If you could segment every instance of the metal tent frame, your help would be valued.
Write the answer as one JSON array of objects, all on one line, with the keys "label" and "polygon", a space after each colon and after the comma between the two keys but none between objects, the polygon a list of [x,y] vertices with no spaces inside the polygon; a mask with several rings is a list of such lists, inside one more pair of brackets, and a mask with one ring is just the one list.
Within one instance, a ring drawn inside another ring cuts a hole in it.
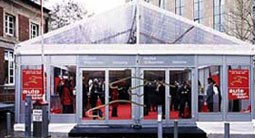
[{"label": "metal tent frame", "polygon": [[[208,121],[212,120],[227,121],[250,121],[255,118],[254,107],[255,103],[254,86],[254,61],[255,47],[247,43],[199,24],[167,11],[161,9],[144,2],[134,1],[123,5],[117,8],[95,16],[51,32],[44,35],[46,70],[47,74],[47,102],[51,101],[50,97],[52,74],[52,66],[58,66],[71,65],[76,67],[77,96],[76,103],[76,114],[58,115],[50,114],[51,122],[67,123],[106,124],[134,124],[138,122],[142,124],[154,124],[156,120],[143,120],[143,108],[133,105],[132,108],[132,120],[109,120],[109,116],[106,114],[106,120],[97,121],[93,120],[87,121],[82,121],[82,81],[81,71],[97,69],[105,71],[106,81],[109,81],[109,70],[116,69],[131,69],[133,74],[139,75],[140,72],[147,69],[152,70],[158,69],[166,71],[166,81],[169,81],[169,71],[176,69],[190,69],[192,73],[192,119],[180,120],[180,125],[189,124],[193,124],[197,121]],[[198,112],[198,76],[199,67],[209,65],[220,66],[221,78],[221,90],[223,93],[223,103],[222,112],[212,113],[202,113]],[[250,113],[234,113],[228,112],[227,77],[228,66],[233,65],[247,66],[250,72],[249,80],[250,84],[250,102],[252,109]],[[41,64],[40,53],[40,37],[17,44],[15,51],[16,59],[16,114],[15,118],[17,123],[22,123],[24,115],[24,103],[21,99],[22,91],[22,69],[27,67],[30,68],[36,67]],[[132,80],[132,86],[142,85],[142,81]],[[162,122],[166,125],[171,124],[174,121],[168,118]],[[135,89],[134,93],[143,94],[142,89]],[[134,97],[135,102],[142,103],[142,99]],[[87,64],[96,61],[100,61],[100,64]],[[106,96],[110,92],[106,89]],[[168,87],[165,94],[169,93]],[[167,112],[170,109],[166,108]],[[109,110],[109,107],[105,109]]]}]

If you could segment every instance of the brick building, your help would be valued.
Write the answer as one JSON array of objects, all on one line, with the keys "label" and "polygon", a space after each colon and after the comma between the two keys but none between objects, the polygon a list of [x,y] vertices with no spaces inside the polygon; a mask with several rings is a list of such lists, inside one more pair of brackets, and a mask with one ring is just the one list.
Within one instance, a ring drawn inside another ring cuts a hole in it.
[{"label": "brick building", "polygon": [[[36,37],[40,34],[40,5],[37,4],[28,0],[0,0],[0,63],[0,102],[14,101],[14,93],[15,77],[14,48],[15,44]],[[47,32],[49,15],[49,10],[44,7],[44,31]]]}]

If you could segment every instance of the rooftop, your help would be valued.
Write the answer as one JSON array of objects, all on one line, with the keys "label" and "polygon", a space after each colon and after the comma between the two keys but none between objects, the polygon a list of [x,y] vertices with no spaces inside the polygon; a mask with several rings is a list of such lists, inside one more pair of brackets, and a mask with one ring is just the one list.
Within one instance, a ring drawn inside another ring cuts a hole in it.
[{"label": "rooftop", "polygon": [[[64,48],[73,51],[70,53],[80,53],[81,50],[86,53],[85,50],[94,49],[94,53],[99,52],[95,48],[99,46],[96,44],[103,44],[113,48],[122,43],[123,48],[115,48],[115,50],[124,50],[124,45],[128,46],[125,48],[130,49],[130,52],[136,53],[143,52],[141,50],[150,51],[148,45],[157,45],[158,49],[150,52],[169,53],[172,51],[183,53],[183,49],[187,54],[187,50],[192,50],[188,53],[210,53],[215,54],[215,50],[220,53],[230,51],[227,53],[231,54],[238,53],[249,54],[253,53],[253,46],[249,43],[247,43],[236,38],[217,31],[194,22],[185,18],[142,1],[132,1],[114,9],[83,20],[48,33],[44,35],[44,42],[46,51],[54,53],[56,49],[61,51],[57,53],[62,53],[66,50],[60,50]],[[34,52],[39,53],[41,49],[27,49],[26,46],[40,46],[41,41],[41,37],[37,37],[37,38],[23,42],[17,45],[17,49],[23,51],[23,53],[29,53]],[[133,44],[138,44],[142,47],[137,49],[135,52],[132,48],[127,47]],[[174,47],[185,46],[185,47],[179,49]],[[96,47],[91,48],[92,45]],[[244,48],[245,45],[248,48]],[[101,51],[106,52],[107,50]],[[113,49],[108,49],[113,51]],[[161,52],[157,50],[162,50]]]}]

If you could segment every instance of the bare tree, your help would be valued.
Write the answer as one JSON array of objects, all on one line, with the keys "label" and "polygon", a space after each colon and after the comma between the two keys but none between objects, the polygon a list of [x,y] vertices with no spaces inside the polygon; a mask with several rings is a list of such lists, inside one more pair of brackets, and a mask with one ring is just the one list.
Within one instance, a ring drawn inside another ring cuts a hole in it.
[{"label": "bare tree", "polygon": [[251,0],[232,0],[231,3],[232,5],[230,6],[229,13],[226,13],[226,23],[225,30],[227,34],[232,35],[242,40],[252,42],[255,35],[255,34],[253,31],[252,9],[252,4]]},{"label": "bare tree", "polygon": [[73,0],[70,0],[66,1],[62,1],[62,3],[58,3],[52,7],[50,14],[50,30],[54,30],[70,24],[75,22],[76,21],[80,20],[86,17],[87,17],[88,13],[79,3],[73,1]]}]

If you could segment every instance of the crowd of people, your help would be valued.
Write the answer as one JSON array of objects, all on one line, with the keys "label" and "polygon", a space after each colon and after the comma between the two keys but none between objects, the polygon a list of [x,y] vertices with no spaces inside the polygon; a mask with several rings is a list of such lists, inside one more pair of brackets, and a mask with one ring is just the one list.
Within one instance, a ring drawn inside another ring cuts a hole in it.
[{"label": "crowd of people", "polygon": [[[95,78],[93,79],[88,79],[88,81],[83,81],[83,117],[87,117],[86,114],[86,112],[90,109],[94,108],[101,105],[105,104],[105,83],[103,79],[99,79]],[[129,100],[130,98],[128,91],[129,88],[127,83],[123,82],[121,82],[111,85],[110,83],[109,87],[110,91],[109,92],[109,102],[119,100]],[[119,103],[117,102],[113,102],[115,103],[110,104],[111,113],[111,117],[118,117],[118,111]],[[103,113],[101,109],[97,109],[92,111],[94,121],[97,117],[95,116],[103,117]]]},{"label": "crowd of people", "polygon": [[[88,80],[88,82],[83,81],[83,117],[86,117],[86,113],[89,109],[94,108],[100,104],[100,105],[105,103],[105,83],[103,79],[98,79],[96,78],[92,79],[92,78]],[[102,109],[92,110],[93,114],[93,118],[94,120],[98,117],[94,117],[96,116],[103,117],[103,112],[100,110]]]},{"label": "crowd of people", "polygon": [[[182,83],[175,81],[169,85],[171,98],[170,111],[177,111],[180,118],[189,118],[191,115],[191,103],[192,99],[191,97],[192,93],[190,81],[183,81]],[[153,81],[149,81],[145,83],[144,88],[144,114],[145,116],[149,115],[149,112],[156,112],[158,105],[162,105],[163,117],[164,119],[165,115],[165,90],[166,84],[162,78],[160,78]],[[92,78],[87,80],[87,82],[83,81],[83,117],[86,117],[86,111],[97,106],[100,100],[100,104],[105,104],[105,81],[102,79]],[[59,95],[62,107],[62,113],[67,114],[74,113],[74,107],[75,97],[73,92],[74,88],[73,83],[70,79],[60,79],[57,87],[57,91]],[[115,101],[120,99],[125,100],[130,100],[129,88],[126,83],[118,83],[110,86],[109,97],[109,101]],[[208,84],[205,93],[206,97],[202,101],[207,104],[208,112],[213,112],[214,101],[213,97],[215,93],[220,95],[220,90],[213,79],[209,77],[207,80]],[[112,109],[111,116],[114,117],[118,117],[118,107],[119,103],[115,103],[111,105]],[[93,111],[93,115],[103,116],[102,110],[98,109]],[[188,114],[187,112],[185,109],[188,109]],[[96,119],[95,117],[92,119]],[[201,109],[201,107],[198,108]]]},{"label": "crowd of people", "polygon": [[[191,100],[192,100],[191,96],[192,94],[191,89],[191,85],[190,81],[185,81],[182,83],[177,82],[179,81],[174,81],[174,84],[172,85],[170,85],[170,91],[171,99],[170,110],[173,111],[179,111],[179,117],[184,118],[189,118],[191,114]],[[188,109],[188,112],[184,110],[186,109],[184,108]]]},{"label": "crowd of people", "polygon": [[158,105],[162,105],[163,116],[164,115],[165,115],[165,97],[165,87],[163,83],[162,79],[158,79],[147,83],[146,84],[144,87],[144,106],[145,104],[144,110],[144,114],[145,116],[149,114],[149,112],[153,112],[157,111],[157,107]]},{"label": "crowd of people", "polygon": [[[179,113],[179,117],[183,118],[187,118],[190,117],[191,109],[191,86],[190,81],[185,81],[182,83],[175,81],[174,84],[170,85],[170,91],[171,99],[170,110],[173,111],[178,111]],[[145,103],[144,114],[145,116],[149,115],[149,112],[155,112],[157,111],[157,107],[158,105],[162,105],[163,118],[165,118],[165,87],[166,85],[162,79],[158,79],[160,80],[155,80],[146,84],[144,87],[144,105]],[[188,113],[185,114],[185,107],[188,107]]]}]

